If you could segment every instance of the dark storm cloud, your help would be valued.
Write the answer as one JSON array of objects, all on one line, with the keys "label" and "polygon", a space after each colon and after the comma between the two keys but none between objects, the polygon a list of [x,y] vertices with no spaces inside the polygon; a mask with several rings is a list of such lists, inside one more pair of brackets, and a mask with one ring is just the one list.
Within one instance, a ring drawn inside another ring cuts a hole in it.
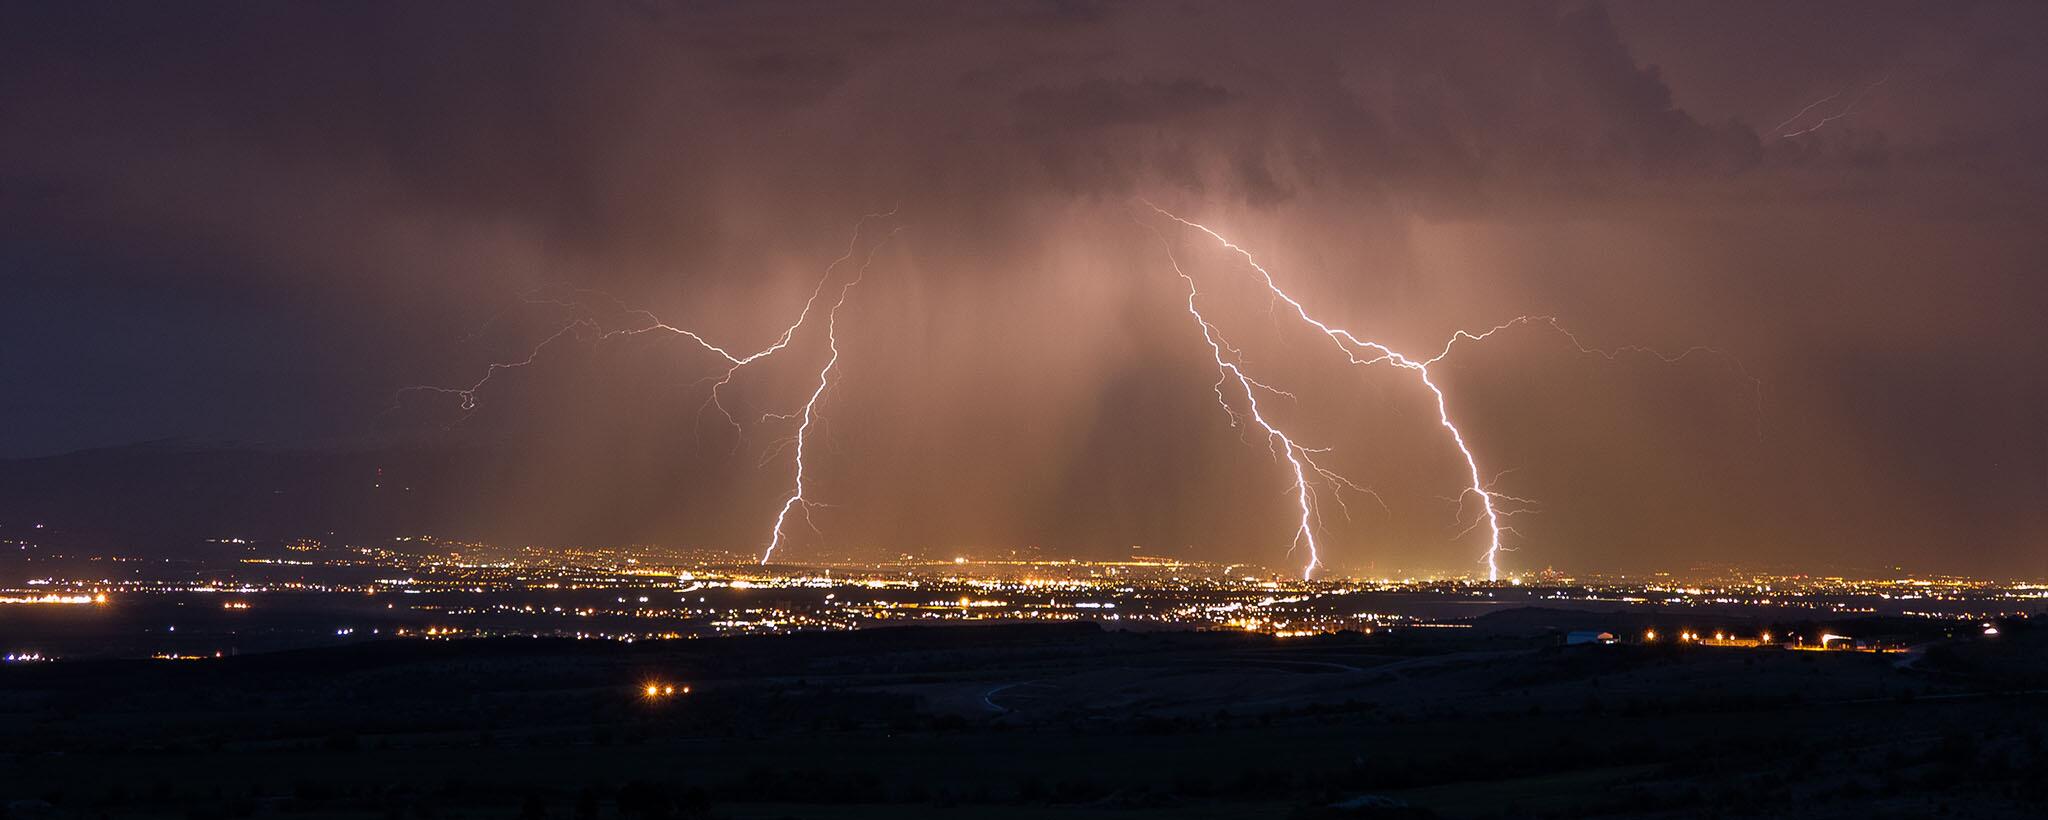
[{"label": "dark storm cloud", "polygon": [[[1528,561],[1592,567],[1771,558],[1794,546],[1819,560],[1876,563],[1940,556],[1958,566],[2041,569],[2043,480],[2040,238],[2043,59],[2019,32],[2040,29],[2038,7],[1975,4],[1781,7],[1527,2],[1489,5],[1148,3],[135,5],[9,4],[0,13],[0,238],[11,316],[0,373],[19,387],[0,447],[21,454],[162,435],[296,437],[380,429],[394,387],[464,380],[561,321],[516,297],[538,286],[596,286],[724,339],[757,340],[800,300],[860,214],[899,206],[905,228],[856,305],[824,479],[841,487],[823,545],[1045,542],[1084,552],[1143,542],[1272,561],[1281,506],[1268,462],[1220,417],[1153,238],[1127,207],[1140,195],[1228,226],[1324,310],[1416,349],[1524,312],[1557,312],[1603,342],[1725,346],[1767,382],[1762,442],[1747,389],[1722,369],[1598,368],[1527,339],[1451,371],[1486,456],[1553,506],[1532,530]],[[502,388],[466,426],[520,442],[531,461],[462,519],[503,538],[633,537],[748,544],[783,475],[690,423],[706,358],[642,341],[570,352]],[[1254,310],[1239,331],[1293,386],[1333,392],[1292,411],[1399,503],[1392,518],[1338,526],[1357,564],[1459,568],[1436,501],[1450,477],[1410,384],[1344,372]],[[1887,78],[1859,112],[1809,136],[1786,140],[1768,128],[1808,101]],[[740,401],[782,410],[809,375],[795,364],[755,376]],[[1206,277],[1233,276],[1230,260],[1182,247]],[[52,339],[92,334],[75,358]]]},{"label": "dark storm cloud", "polygon": [[1042,185],[1125,196],[1151,172],[1220,153],[1232,159],[1215,168],[1179,169],[1181,181],[1270,193],[1289,176],[1326,175],[1420,189],[1614,171],[1652,175],[1741,165],[1750,146],[1674,111],[1653,71],[1636,68],[1598,7],[1564,12],[1526,5],[1478,24],[1428,7],[1311,7],[1283,19],[1227,7],[1122,7],[1099,16],[1051,16],[1039,10],[900,13],[814,8],[635,10],[513,4],[486,15],[455,7],[211,6],[138,10],[89,6],[16,10],[8,97],[24,115],[9,140],[23,185],[97,188],[75,208],[12,208],[22,216],[182,225],[180,232],[329,233],[337,218],[509,223],[543,244],[614,260],[627,253],[670,258],[706,241],[708,215],[750,179],[821,175],[843,185],[848,167],[869,168],[891,195],[915,194],[914,180],[935,175],[954,197],[987,174],[1000,180],[986,195],[1021,199]]},{"label": "dark storm cloud", "polygon": [[1228,93],[1222,88],[1192,79],[1168,81],[1111,81],[1098,78],[1079,85],[1061,88],[1033,88],[1020,93],[1017,98],[1023,128],[1028,132],[1048,133],[1091,130],[1115,125],[1156,124],[1220,105],[1228,99]]}]

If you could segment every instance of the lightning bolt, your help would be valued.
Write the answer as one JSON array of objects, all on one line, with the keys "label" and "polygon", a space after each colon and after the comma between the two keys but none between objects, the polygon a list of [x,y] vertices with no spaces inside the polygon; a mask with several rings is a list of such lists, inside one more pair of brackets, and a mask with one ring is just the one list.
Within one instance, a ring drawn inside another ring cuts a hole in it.
[{"label": "lightning bolt", "polygon": [[1837,112],[1825,115],[1803,128],[1790,130],[1813,110],[1841,97],[1848,90],[1839,91],[1808,104],[1792,116],[1771,129],[1781,139],[1789,139],[1812,133],[1856,112],[1859,105],[1870,93],[1887,82],[1892,76],[1888,73],[1877,81],[1865,87],[1853,97]]},{"label": "lightning bolt", "polygon": [[[1479,499],[1480,512],[1470,525],[1452,537],[1457,539],[1483,526],[1488,542],[1482,557],[1491,582],[1499,580],[1499,553],[1509,550],[1503,537],[1515,531],[1503,522],[1512,515],[1537,512],[1535,500],[1506,494],[1493,489],[1504,472],[1483,481],[1477,457],[1462,430],[1451,417],[1445,392],[1432,377],[1431,367],[1447,358],[1459,341],[1478,342],[1519,326],[1544,326],[1562,335],[1583,355],[1596,355],[1612,362],[1627,354],[1643,354],[1672,365],[1700,353],[1727,357],[1756,390],[1760,419],[1761,385],[1736,359],[1711,347],[1695,346],[1673,355],[1639,345],[1607,349],[1590,346],[1552,316],[1521,316],[1479,333],[1457,330],[1436,355],[1424,359],[1405,355],[1380,342],[1369,340],[1313,316],[1304,305],[1280,286],[1271,272],[1260,264],[1251,252],[1209,227],[1178,216],[1150,202],[1143,202],[1157,214],[1204,234],[1241,257],[1272,296],[1275,305],[1285,303],[1298,318],[1330,339],[1351,364],[1361,366],[1385,364],[1410,372],[1434,400],[1438,422],[1456,448],[1470,482],[1454,499],[1461,519],[1468,499]],[[1311,525],[1314,493],[1308,488],[1304,466],[1332,479],[1309,459],[1306,451],[1258,414],[1254,388],[1273,390],[1246,376],[1240,368],[1225,359],[1225,350],[1234,352],[1194,306],[1195,284],[1173,259],[1173,268],[1189,285],[1189,310],[1200,323],[1221,371],[1236,379],[1245,394],[1254,419],[1289,458],[1295,474],[1293,489],[1304,511],[1295,538],[1311,545],[1311,561],[1304,570],[1305,579],[1318,567]],[[1221,386],[1226,379],[1218,382],[1218,398],[1222,400]]]},{"label": "lightning bolt", "polygon": [[475,409],[479,393],[499,372],[527,367],[536,362],[544,351],[560,339],[581,328],[595,328],[595,323],[589,320],[580,318],[566,324],[546,337],[532,348],[524,358],[512,361],[491,363],[487,365],[482,376],[468,386],[456,387],[429,385],[416,385],[399,390],[392,411],[400,410],[405,396],[414,393],[423,392],[456,396],[459,400],[459,407],[466,413]]},{"label": "lightning bolt", "polygon": [[[1146,200],[1146,205],[1159,214],[1184,226],[1200,231],[1243,258],[1275,299],[1286,304],[1297,317],[1323,334],[1355,365],[1388,364],[1412,372],[1434,399],[1440,426],[1446,430],[1459,453],[1468,472],[1471,484],[1460,495],[1478,497],[1481,504],[1481,518],[1488,535],[1488,545],[1483,555],[1490,582],[1499,579],[1498,555],[1503,551],[1502,541],[1504,530],[1500,514],[1496,508],[1494,495],[1482,478],[1478,462],[1462,431],[1451,418],[1444,392],[1431,377],[1428,361],[1408,357],[1379,342],[1363,339],[1348,330],[1333,326],[1313,316],[1304,305],[1279,286],[1272,274],[1257,261],[1253,254],[1207,226],[1182,218]],[[1305,575],[1312,573],[1316,565],[1312,562],[1305,570]]]},{"label": "lightning bolt", "polygon": [[[1218,402],[1230,419],[1233,427],[1239,426],[1246,416],[1266,434],[1269,449],[1287,462],[1292,479],[1289,491],[1294,497],[1299,513],[1291,549],[1305,547],[1309,559],[1303,570],[1304,581],[1310,579],[1321,563],[1316,537],[1320,522],[1317,493],[1308,476],[1312,473],[1330,484],[1340,504],[1343,490],[1359,491],[1379,497],[1369,489],[1317,464],[1312,455],[1327,450],[1304,447],[1264,416],[1258,399],[1260,391],[1291,398],[1292,394],[1264,383],[1246,373],[1241,363],[1241,353],[1224,339],[1219,329],[1202,314],[1198,305],[1199,289],[1194,279],[1182,269],[1165,237],[1155,229],[1174,271],[1187,285],[1186,310],[1200,329],[1218,370],[1218,379],[1214,386]],[[1234,383],[1244,397],[1245,409],[1242,414],[1230,404],[1224,391],[1225,383]]]},{"label": "lightning bolt", "polygon": [[[577,289],[566,292],[565,298],[549,298],[532,292],[521,297],[530,304],[551,304],[571,310],[573,317],[534,346],[521,359],[487,364],[480,378],[465,386],[416,385],[399,390],[395,411],[410,393],[427,393],[455,396],[463,413],[473,412],[484,389],[501,373],[531,366],[563,338],[580,337],[582,331],[590,331],[598,343],[624,336],[663,333],[683,338],[723,360],[727,366],[719,375],[700,380],[713,383],[703,407],[716,407],[737,434],[744,430],[722,399],[721,392],[742,370],[789,347],[814,314],[839,268],[859,252],[863,231],[871,221],[892,219],[898,211],[865,214],[857,222],[845,251],[826,266],[797,315],[766,345],[751,352],[738,352],[713,342],[694,330],[665,321],[650,311],[630,307],[603,291]],[[795,464],[792,490],[780,506],[761,562],[765,564],[784,540],[786,523],[793,509],[807,513],[816,503],[806,499],[806,447],[822,400],[840,357],[835,322],[851,291],[864,277],[878,249],[903,229],[899,225],[882,240],[871,244],[857,273],[841,284],[836,299],[824,313],[829,356],[819,373],[819,380],[799,414],[764,414],[763,418],[802,419],[794,436]],[[591,309],[591,302],[600,299],[625,315],[642,320],[633,326],[607,329]]]},{"label": "lightning bolt", "polygon": [[607,339],[615,335],[636,335],[654,332],[666,332],[685,337],[711,352],[724,358],[729,365],[722,375],[712,379],[712,386],[705,406],[716,406],[736,434],[744,429],[721,400],[721,390],[730,384],[740,370],[787,347],[809,318],[837,268],[853,257],[859,247],[862,231],[869,221],[893,218],[897,208],[886,212],[865,214],[857,223],[845,251],[825,268],[796,318],[767,346],[748,354],[738,355],[708,341],[694,331],[668,324],[647,311],[634,309],[631,313],[647,318],[650,323],[644,327],[614,331],[605,335]]},{"label": "lightning bolt", "polygon": [[1847,89],[1835,93],[1811,102],[1787,119],[1773,127],[1772,131],[1783,136],[1792,136],[1784,132],[1811,111],[1820,106],[1839,98]]},{"label": "lightning bolt", "polygon": [[867,255],[853,277],[841,285],[837,298],[827,312],[825,329],[829,355],[819,372],[817,384],[801,410],[801,422],[794,436],[794,473],[792,490],[781,505],[772,528],[770,542],[759,562],[765,566],[783,542],[787,520],[792,510],[802,510],[808,524],[810,509],[817,504],[806,498],[806,447],[812,426],[817,417],[817,409],[830,384],[841,354],[836,333],[836,324],[839,311],[846,303],[850,293],[865,277],[877,250],[901,231],[900,227],[869,248]]},{"label": "lightning bolt", "polygon": [[[737,353],[709,340],[696,331],[669,323],[648,310],[630,307],[606,292],[587,289],[568,290],[566,298],[546,298],[530,292],[521,298],[528,303],[556,305],[570,310],[576,316],[539,342],[522,360],[488,364],[480,379],[464,387],[421,385],[400,390],[400,399],[412,392],[426,392],[458,396],[462,411],[473,411],[481,392],[499,372],[526,367],[538,360],[544,351],[564,337],[586,329],[598,334],[597,341],[654,333],[665,333],[687,339],[698,347],[724,360],[728,366],[720,375],[703,379],[713,384],[702,408],[716,407],[737,435],[744,430],[722,399],[722,390],[730,384],[741,370],[786,348],[810,317],[837,269],[854,256],[860,245],[862,232],[870,221],[892,219],[898,210],[863,215],[857,222],[845,251],[825,267],[795,319],[783,328],[771,343],[754,351]],[[617,310],[644,321],[637,326],[605,330],[590,308],[589,299],[602,299]]]},{"label": "lightning bolt", "polygon": [[1505,331],[1521,327],[1543,327],[1563,337],[1582,355],[1595,356],[1610,362],[1617,362],[1627,355],[1645,356],[1667,365],[1677,365],[1699,355],[1712,356],[1723,360],[1749,385],[1758,440],[1762,440],[1762,380],[1751,374],[1741,359],[1716,347],[1701,345],[1694,345],[1674,353],[1646,346],[1632,344],[1609,348],[1590,346],[1555,316],[1545,315],[1523,315],[1499,324],[1483,332],[1475,333],[1464,330],[1455,331],[1437,355],[1425,361],[1424,365],[1433,365],[1448,357],[1458,341],[1481,342]]}]

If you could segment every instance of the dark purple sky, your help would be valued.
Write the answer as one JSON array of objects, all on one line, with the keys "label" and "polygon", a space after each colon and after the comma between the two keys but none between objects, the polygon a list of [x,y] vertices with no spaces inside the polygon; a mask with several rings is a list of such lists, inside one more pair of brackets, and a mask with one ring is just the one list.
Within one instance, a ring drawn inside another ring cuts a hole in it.
[{"label": "dark purple sky", "polygon": [[[1555,314],[1591,345],[1724,350],[1676,364],[1583,357],[1558,336],[1520,331],[1458,354],[1438,370],[1482,465],[1504,491],[1541,500],[1508,566],[1638,570],[1726,562],[2048,575],[2048,320],[2047,7],[2033,3],[1024,4],[6,4],[0,18],[0,456],[33,456],[163,437],[282,445],[479,439],[518,452],[524,466],[450,518],[502,539],[634,538],[755,548],[789,475],[784,423],[754,423],[742,439],[696,416],[716,360],[671,338],[567,343],[492,383],[467,419],[428,395],[386,414],[399,387],[472,382],[489,362],[519,359],[566,315],[519,299],[536,288],[598,288],[739,349],[769,343],[864,213],[896,207],[901,227],[842,316],[843,367],[813,453],[821,535],[802,531],[795,550],[1041,545],[1076,555],[1119,555],[1129,546],[1288,565],[1285,476],[1216,406],[1208,363],[1141,197],[1228,232],[1324,317],[1414,352],[1523,314]],[[1480,544],[1453,520],[1460,469],[1411,377],[1345,365],[1251,290],[1244,265],[1183,231],[1168,236],[1252,366],[1299,397],[1273,412],[1382,498],[1327,521],[1328,561],[1338,569],[1470,569]],[[815,377],[823,340],[810,333],[735,384],[734,403],[755,413],[793,409]]]}]

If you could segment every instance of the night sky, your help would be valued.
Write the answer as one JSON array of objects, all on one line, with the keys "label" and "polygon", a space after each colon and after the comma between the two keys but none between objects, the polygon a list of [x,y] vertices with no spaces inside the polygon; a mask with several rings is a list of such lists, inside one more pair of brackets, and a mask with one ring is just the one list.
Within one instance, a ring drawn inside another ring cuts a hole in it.
[{"label": "night sky", "polygon": [[1290,501],[1280,465],[1216,405],[1215,372],[1164,251],[1170,246],[1260,377],[1296,394],[1271,412],[1379,497],[1326,506],[1326,560],[1339,571],[1472,570],[1484,542],[1458,530],[1460,471],[1426,394],[1398,369],[1352,367],[1258,293],[1242,260],[1144,208],[1146,199],[1230,235],[1318,314],[1407,351],[1434,353],[1451,332],[1553,314],[1590,346],[1717,349],[1679,362],[1581,355],[1560,335],[1524,329],[1460,350],[1436,370],[1485,472],[1541,510],[1519,519],[1509,569],[1675,570],[1704,563],[2048,575],[2048,95],[2048,5],[2036,3],[744,3],[110,3],[0,3],[0,456],[21,459],[167,438],[202,448],[490,448],[489,491],[447,494],[448,531],[511,541],[638,540],[758,549],[789,478],[788,423],[757,417],[800,407],[826,351],[814,327],[730,388],[745,434],[700,411],[719,360],[677,338],[569,339],[487,385],[472,412],[407,385],[469,385],[489,363],[519,360],[571,315],[535,295],[594,289],[739,349],[771,343],[866,213],[896,209],[891,237],[839,319],[842,359],[811,454],[818,533],[799,527],[788,555],[1023,546],[1088,558],[1148,551],[1287,566]]}]

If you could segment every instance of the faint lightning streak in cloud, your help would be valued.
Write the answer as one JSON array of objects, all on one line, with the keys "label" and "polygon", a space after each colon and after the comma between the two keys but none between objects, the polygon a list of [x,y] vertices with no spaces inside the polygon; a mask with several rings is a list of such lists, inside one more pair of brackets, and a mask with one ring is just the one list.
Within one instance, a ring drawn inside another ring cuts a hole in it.
[{"label": "faint lightning streak in cloud", "polygon": [[1814,109],[1838,98],[1847,90],[1834,93],[1810,103],[1788,118],[1771,129],[1775,133],[1782,133]]},{"label": "faint lightning streak in cloud", "polygon": [[1498,333],[1521,326],[1545,326],[1566,339],[1578,353],[1599,357],[1611,362],[1618,362],[1625,353],[1648,356],[1668,365],[1679,364],[1699,354],[1718,357],[1728,363],[1750,386],[1758,439],[1762,439],[1762,381],[1751,374],[1740,359],[1718,348],[1702,345],[1694,345],[1674,354],[1646,346],[1630,344],[1612,348],[1601,348],[1588,345],[1574,332],[1562,324],[1556,317],[1547,315],[1525,315],[1513,319],[1476,334],[1462,329],[1454,332],[1437,355],[1425,361],[1423,365],[1433,365],[1448,357],[1459,340],[1477,342],[1486,340]]},{"label": "faint lightning streak in cloud", "polygon": [[1865,87],[1853,97],[1838,111],[1832,114],[1825,115],[1804,128],[1787,131],[1796,123],[1817,107],[1840,97],[1846,90],[1821,99],[1809,104],[1799,112],[1771,130],[1781,139],[1789,139],[1813,133],[1836,121],[1856,113],[1861,102],[1873,91],[1890,80],[1892,75],[1888,73],[1877,81]]},{"label": "faint lightning streak in cloud", "polygon": [[562,337],[581,327],[595,327],[594,323],[586,319],[578,319],[569,323],[543,339],[522,359],[510,362],[491,363],[486,367],[484,375],[467,387],[456,387],[421,385],[404,388],[399,391],[400,396],[414,392],[425,392],[458,396],[460,408],[467,413],[475,408],[477,394],[501,371],[519,369],[533,364],[547,347]]}]

